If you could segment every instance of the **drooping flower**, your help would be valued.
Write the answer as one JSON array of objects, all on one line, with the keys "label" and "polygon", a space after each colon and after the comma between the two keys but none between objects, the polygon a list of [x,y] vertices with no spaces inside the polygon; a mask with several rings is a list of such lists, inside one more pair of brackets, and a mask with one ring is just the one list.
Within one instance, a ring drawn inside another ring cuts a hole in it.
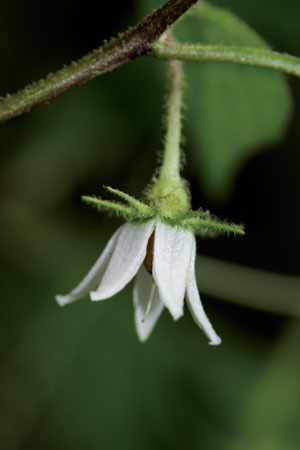
[{"label": "drooping flower", "polygon": [[204,311],[198,291],[195,274],[196,242],[193,229],[201,226],[207,229],[225,227],[225,231],[240,232],[240,228],[234,225],[220,223],[203,211],[189,212],[176,219],[164,217],[148,205],[139,201],[128,195],[112,188],[107,189],[128,201],[128,206],[91,197],[85,197],[86,201],[99,207],[112,210],[132,219],[121,226],[113,235],[100,256],[90,271],[80,284],[66,296],[56,295],[57,302],[62,306],[72,302],[88,294],[92,301],[100,301],[112,297],[120,291],[136,276],[133,293],[134,301],[136,330],[141,341],[146,341],[165,306],[175,320],[179,319],[183,314],[185,296],[189,308],[195,321],[208,337],[211,345],[219,345],[221,340],[214,330]]}]

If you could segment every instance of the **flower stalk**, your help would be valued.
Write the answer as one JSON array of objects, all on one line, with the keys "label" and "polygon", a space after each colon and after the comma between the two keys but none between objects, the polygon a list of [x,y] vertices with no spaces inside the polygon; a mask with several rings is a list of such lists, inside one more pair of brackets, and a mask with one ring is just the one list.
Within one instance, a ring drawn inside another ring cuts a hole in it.
[{"label": "flower stalk", "polygon": [[[168,71],[168,79],[169,85],[166,109],[166,134],[161,166],[159,170],[159,175],[147,192],[147,198],[160,215],[174,218],[190,209],[190,194],[186,182],[180,177],[181,165],[181,143],[182,121],[183,90],[184,86],[184,75],[182,63],[176,60],[167,61]],[[169,30],[160,38],[164,42],[177,43]]]},{"label": "flower stalk", "polygon": [[163,161],[160,170],[159,178],[161,180],[165,179],[171,181],[178,182],[180,179],[181,155],[181,122],[182,120],[181,115],[183,91],[183,73],[182,62],[175,60],[168,61],[169,73],[169,92],[167,104],[167,112],[166,123],[167,127],[163,157]]}]

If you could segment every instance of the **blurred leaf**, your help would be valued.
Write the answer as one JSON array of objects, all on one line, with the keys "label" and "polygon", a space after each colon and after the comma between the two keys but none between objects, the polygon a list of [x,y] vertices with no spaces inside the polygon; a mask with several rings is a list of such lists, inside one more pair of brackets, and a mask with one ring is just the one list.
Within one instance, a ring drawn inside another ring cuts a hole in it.
[{"label": "blurred leaf", "polygon": [[246,450],[255,448],[263,450],[293,450],[299,447],[299,399],[300,393],[299,374],[300,362],[298,348],[300,333],[299,320],[291,323],[274,348],[264,366],[260,376],[249,391],[249,396],[239,420],[239,443],[234,446],[229,446],[230,450],[238,450],[242,448]]},{"label": "blurred leaf", "polygon": [[[85,181],[95,180],[95,191],[80,192],[80,194],[100,192],[102,184],[109,184],[112,176],[126,170],[126,164],[137,159],[134,155],[136,148],[145,148],[144,142],[155,126],[160,123],[160,116],[155,112],[161,109],[162,95],[160,89],[162,76],[157,76],[155,61],[142,59],[114,73],[67,93],[51,102],[50,107],[41,106],[26,117],[27,121],[26,133],[21,129],[22,121],[8,123],[13,133],[22,137],[17,142],[13,141],[4,146],[8,155],[4,174],[1,181],[7,191],[12,192],[14,197],[21,195],[31,203],[46,205],[60,201],[77,186]],[[3,140],[5,137],[2,128],[0,133]],[[153,98],[153,91],[160,93]],[[19,127],[11,128],[16,122]],[[144,184],[149,180],[145,178]]]},{"label": "blurred leaf", "polygon": [[[299,317],[300,315],[300,277],[272,272],[223,261],[203,255],[198,255],[196,265],[199,285],[201,286],[201,292],[215,298],[227,299],[232,302],[268,312]],[[214,282],[217,278],[218,283]]]},{"label": "blurred leaf", "polygon": [[[187,116],[189,129],[195,141],[193,159],[197,175],[201,175],[202,183],[210,195],[219,199],[226,199],[232,189],[234,180],[245,160],[268,144],[280,138],[285,130],[292,108],[289,90],[283,75],[270,70],[237,65],[230,63],[205,63],[187,64],[187,101],[188,109]],[[267,47],[266,43],[252,30],[232,13],[222,9],[205,5],[201,3],[176,27],[177,35],[181,41],[195,41],[212,44],[237,45],[245,45],[255,47]]]},{"label": "blurred leaf", "polygon": [[[264,36],[272,39],[272,44],[278,45],[280,49],[291,53],[295,53],[299,51],[299,25],[300,3],[293,0],[278,0],[275,2],[268,1],[263,3],[259,0],[253,0],[250,2],[240,2],[240,0],[226,0],[226,7],[238,14],[242,14],[243,18],[247,18],[247,22],[255,25],[255,29],[260,31]],[[223,0],[214,0],[215,5],[224,7],[225,4]]]}]

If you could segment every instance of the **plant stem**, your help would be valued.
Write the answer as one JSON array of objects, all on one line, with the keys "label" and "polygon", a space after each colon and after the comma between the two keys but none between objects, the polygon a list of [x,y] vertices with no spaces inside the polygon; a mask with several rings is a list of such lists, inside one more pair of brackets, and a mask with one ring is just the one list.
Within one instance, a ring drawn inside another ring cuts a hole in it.
[{"label": "plant stem", "polygon": [[196,264],[196,271],[199,284],[203,293],[215,298],[226,300],[247,307],[274,313],[283,314],[300,317],[300,276],[288,275],[256,269],[202,255],[197,257]]},{"label": "plant stem", "polygon": [[275,69],[300,77],[300,58],[286,54],[282,54],[271,50],[257,48],[238,46],[209,45],[199,44],[173,44],[158,42],[154,44],[153,55],[160,58],[170,60],[175,58],[182,61],[223,61],[241,64],[257,66]]},{"label": "plant stem", "polygon": [[67,90],[112,70],[141,55],[146,54],[152,49],[152,45],[161,35],[171,25],[198,0],[168,0],[166,3],[144,19],[133,28],[113,39],[103,46],[66,67],[47,77],[26,87],[22,90],[12,95],[6,97],[0,101],[0,124],[23,113],[29,111],[34,107],[59,95]]},{"label": "plant stem", "polygon": [[[180,177],[181,161],[181,121],[182,99],[184,77],[182,63],[176,60],[168,61],[169,75],[169,90],[167,98],[166,129],[165,145],[161,164],[158,177],[153,180],[154,182],[147,191],[147,199],[156,210],[161,217],[176,218],[180,214],[190,210],[190,195],[189,190],[184,180]],[[171,33],[168,30],[161,38],[162,41],[176,42]]]},{"label": "plant stem", "polygon": [[183,81],[183,74],[182,63],[179,61],[173,60],[168,62],[169,70],[169,89],[167,105],[166,127],[167,127],[163,157],[163,161],[160,170],[159,178],[175,181],[180,180],[181,151],[180,147],[181,141],[181,117],[182,103]]}]

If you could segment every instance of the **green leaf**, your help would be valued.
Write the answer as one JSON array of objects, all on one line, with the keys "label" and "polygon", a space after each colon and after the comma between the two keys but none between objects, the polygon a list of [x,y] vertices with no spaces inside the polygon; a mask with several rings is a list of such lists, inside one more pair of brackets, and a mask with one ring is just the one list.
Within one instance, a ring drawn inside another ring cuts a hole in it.
[{"label": "green leaf", "polygon": [[[238,65],[231,63],[219,63],[204,62],[202,63],[186,63],[187,81],[186,97],[187,109],[187,123],[189,134],[194,140],[192,147],[193,154],[187,160],[193,163],[198,178],[209,195],[219,201],[226,200],[233,188],[236,177],[249,157],[262,150],[268,145],[277,141],[285,132],[292,109],[290,92],[284,76],[272,70]],[[256,47],[268,47],[264,40],[233,14],[225,10],[200,3],[193,8],[175,28],[176,37],[181,41],[196,42],[211,44],[242,45]]]}]

